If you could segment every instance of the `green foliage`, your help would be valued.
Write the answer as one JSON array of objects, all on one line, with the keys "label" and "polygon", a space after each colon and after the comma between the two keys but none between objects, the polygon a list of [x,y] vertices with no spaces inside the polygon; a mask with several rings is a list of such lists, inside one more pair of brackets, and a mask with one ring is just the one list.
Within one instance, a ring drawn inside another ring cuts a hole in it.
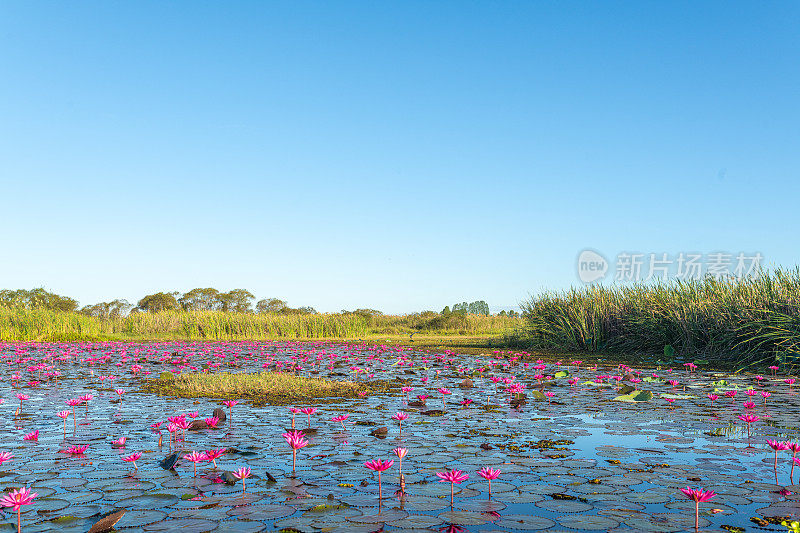
[{"label": "green foliage", "polygon": [[219,294],[219,309],[225,312],[233,312],[244,313],[252,311],[252,302],[256,297],[250,292],[244,289],[235,289],[225,293]]},{"label": "green foliage", "polygon": [[800,269],[762,272],[759,277],[751,279],[715,279],[710,277],[700,280],[641,283],[612,286],[592,285],[560,292],[547,292],[532,298],[523,305],[523,316],[526,323],[525,338],[531,348],[570,352],[593,352],[639,354],[669,353],[665,346],[672,347],[674,353],[696,355],[715,362],[739,366],[752,363],[773,364],[777,352],[800,353]]},{"label": "green foliage", "polygon": [[41,309],[59,311],[73,311],[78,307],[78,302],[74,299],[49,292],[42,288],[38,288],[30,290],[0,290],[0,307],[11,307],[29,309]]},{"label": "green foliage", "polygon": [[258,313],[262,314],[267,313],[277,313],[288,307],[287,302],[283,300],[276,298],[266,298],[258,301],[256,305],[256,309]]},{"label": "green foliage", "polygon": [[[458,315],[442,323],[430,324],[431,318],[422,319],[419,314],[399,316],[382,315],[367,317],[359,314],[281,313],[258,314],[215,311],[188,311],[132,312],[128,315],[103,318],[77,313],[0,307],[0,341],[69,341],[111,339],[183,339],[216,340],[267,339],[287,338],[310,339],[320,338],[355,339],[383,333],[407,333],[423,330],[427,333],[493,335],[510,332],[519,326],[519,320],[494,316]],[[432,319],[441,316],[434,313]]]},{"label": "green foliage", "polygon": [[100,318],[117,318],[122,316],[132,308],[131,304],[125,300],[116,299],[110,302],[102,302],[92,305],[88,305],[81,308],[79,312],[88,316]]},{"label": "green foliage", "polygon": [[189,311],[204,311],[217,310],[221,308],[220,294],[218,290],[211,288],[195,288],[182,295],[178,300],[182,309]]},{"label": "green foliage", "polygon": [[614,401],[629,402],[644,402],[652,400],[653,394],[651,391],[639,390],[638,391],[634,391],[624,395],[618,396],[613,399]]},{"label": "green foliage", "polygon": [[486,302],[481,300],[482,301],[476,301],[469,303],[465,302],[454,304],[452,308],[453,313],[471,314],[489,316],[489,307]]},{"label": "green foliage", "polygon": [[137,304],[137,309],[148,312],[154,313],[164,311],[176,310],[180,309],[180,305],[174,296],[178,293],[167,293],[159,292],[143,297]]}]

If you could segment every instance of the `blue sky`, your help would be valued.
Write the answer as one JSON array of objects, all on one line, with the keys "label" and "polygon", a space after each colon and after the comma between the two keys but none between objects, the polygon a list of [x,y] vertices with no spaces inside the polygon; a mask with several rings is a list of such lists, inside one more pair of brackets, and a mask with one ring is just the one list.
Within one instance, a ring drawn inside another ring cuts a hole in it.
[{"label": "blue sky", "polygon": [[463,300],[485,299],[492,307],[513,306],[533,292],[577,285],[576,256],[589,247],[611,258],[620,252],[761,252],[767,265],[795,266],[800,132],[800,4],[736,2],[19,2],[0,5],[0,180],[4,221],[0,233],[0,287],[44,287],[89,303],[121,297],[134,301],[149,292],[211,286],[221,289],[248,288],[259,297],[277,296],[326,311],[369,306],[393,313],[435,309]]}]

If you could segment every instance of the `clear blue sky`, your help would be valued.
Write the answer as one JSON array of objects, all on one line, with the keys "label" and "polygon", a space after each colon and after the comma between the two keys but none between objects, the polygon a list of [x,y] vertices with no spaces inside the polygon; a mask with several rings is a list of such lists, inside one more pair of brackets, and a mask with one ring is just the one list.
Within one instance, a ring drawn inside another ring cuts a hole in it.
[{"label": "clear blue sky", "polygon": [[276,296],[327,311],[367,306],[394,313],[436,308],[462,300],[484,299],[493,307],[512,306],[533,292],[576,285],[576,255],[587,246],[612,257],[619,252],[760,251],[769,265],[797,264],[800,134],[800,4],[793,2],[300,2],[38,2],[25,0],[0,5],[0,188],[2,199],[0,288],[44,287],[89,303],[121,297],[134,301],[149,292],[211,286],[221,289],[248,288],[259,297]]}]

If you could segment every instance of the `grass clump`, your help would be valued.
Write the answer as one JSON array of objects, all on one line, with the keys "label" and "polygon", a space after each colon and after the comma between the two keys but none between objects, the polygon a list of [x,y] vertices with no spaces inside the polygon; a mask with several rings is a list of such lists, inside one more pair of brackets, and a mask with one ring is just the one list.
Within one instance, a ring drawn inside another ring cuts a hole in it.
[{"label": "grass clump", "polygon": [[539,349],[568,352],[640,354],[647,353],[672,358],[672,353],[687,360],[700,357],[712,363],[736,366],[781,362],[789,355],[800,353],[800,269],[764,272],[756,278],[734,279],[716,279],[709,277],[699,280],[631,284],[608,287],[596,285],[556,292],[547,292],[530,299],[522,306],[526,324],[521,339],[529,346]]},{"label": "grass clump", "polygon": [[388,390],[388,383],[379,381],[360,382],[298,376],[290,373],[280,372],[239,373],[220,372],[210,373],[178,374],[168,379],[147,380],[143,386],[146,391],[166,395],[188,398],[196,398],[245,399],[253,401],[256,405],[264,404],[283,405],[311,400],[351,398],[358,398],[360,392],[369,394]]}]

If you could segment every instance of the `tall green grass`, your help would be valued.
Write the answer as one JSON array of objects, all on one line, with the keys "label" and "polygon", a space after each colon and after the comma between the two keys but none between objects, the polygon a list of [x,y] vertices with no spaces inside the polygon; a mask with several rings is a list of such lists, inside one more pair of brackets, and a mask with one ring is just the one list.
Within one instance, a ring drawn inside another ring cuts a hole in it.
[{"label": "tall green grass", "polygon": [[408,334],[416,331],[444,335],[460,334],[481,335],[503,334],[519,326],[522,320],[508,317],[466,315],[439,321],[417,315],[393,316],[367,316],[356,314],[260,314],[213,311],[166,311],[155,313],[134,313],[125,317],[109,318],[91,317],[72,312],[0,308],[0,341],[68,341],[114,339],[179,339],[202,340],[291,339],[358,338],[386,334]]},{"label": "tall green grass", "polygon": [[608,287],[589,286],[558,292],[546,292],[532,298],[522,305],[525,317],[524,342],[535,348],[568,352],[644,353],[663,354],[665,345],[671,345],[678,354],[732,363],[749,363],[783,357],[785,352],[793,353],[800,352],[800,269],[766,272],[754,279],[674,281],[651,284],[641,283]]}]

